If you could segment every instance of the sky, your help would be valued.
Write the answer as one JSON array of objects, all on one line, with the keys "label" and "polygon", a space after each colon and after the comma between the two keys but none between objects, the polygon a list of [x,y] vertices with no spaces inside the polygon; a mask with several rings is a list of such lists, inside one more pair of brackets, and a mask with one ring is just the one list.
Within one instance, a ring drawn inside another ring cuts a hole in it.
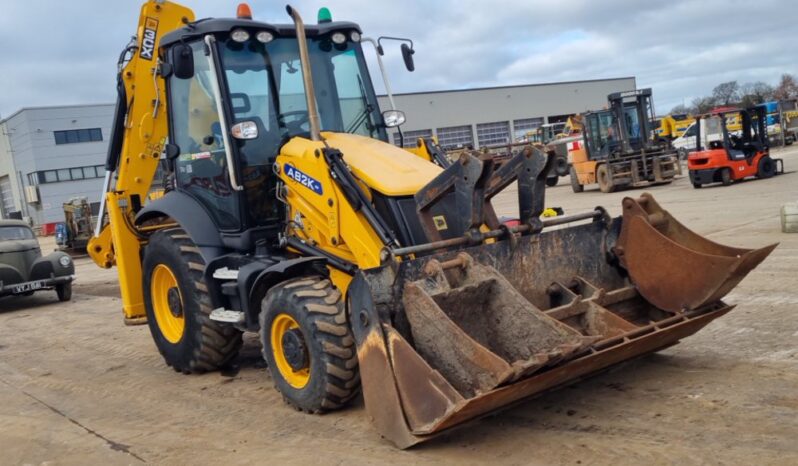
[{"label": "sky", "polygon": [[[546,0],[368,0],[291,0],[307,23],[314,23],[319,6],[329,6],[335,20],[359,22],[366,36],[403,36],[414,40],[416,72],[405,71],[397,43],[386,50],[385,58],[394,93],[636,76],[638,88],[653,87],[657,113],[664,114],[672,107],[710,93],[715,84],[736,79],[740,83],[760,81],[776,85],[782,73],[798,73],[798,49],[794,48],[798,9],[788,1],[762,0],[757,1],[717,0],[686,1],[572,0],[565,2]],[[0,119],[23,107],[112,102],[115,98],[115,64],[120,51],[134,33],[141,2],[125,0],[0,0]],[[206,0],[184,0],[184,4],[193,8],[197,17],[234,17],[238,1]],[[250,1],[255,20],[289,23],[282,1]],[[383,89],[375,63],[371,70],[378,91]]]}]

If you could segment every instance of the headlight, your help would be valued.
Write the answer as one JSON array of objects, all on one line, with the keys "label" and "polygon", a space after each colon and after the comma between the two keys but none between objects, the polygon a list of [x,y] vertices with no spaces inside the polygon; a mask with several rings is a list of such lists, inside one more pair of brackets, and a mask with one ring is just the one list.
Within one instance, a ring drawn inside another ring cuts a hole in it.
[{"label": "headlight", "polygon": [[350,36],[351,40],[356,43],[361,41],[361,36],[359,32],[355,31],[353,31]]},{"label": "headlight", "polygon": [[250,34],[245,30],[241,29],[236,29],[232,31],[231,36],[232,39],[237,42],[242,43],[246,41],[250,38]]},{"label": "headlight", "polygon": [[262,31],[257,33],[256,37],[258,41],[265,44],[271,42],[274,38],[273,34],[267,31]]},{"label": "headlight", "polygon": [[61,256],[59,260],[60,265],[64,267],[68,267],[72,262],[71,258],[68,256]]},{"label": "headlight", "polygon": [[344,33],[338,32],[336,32],[332,34],[331,38],[334,43],[339,45],[345,43],[346,41],[346,37]]}]

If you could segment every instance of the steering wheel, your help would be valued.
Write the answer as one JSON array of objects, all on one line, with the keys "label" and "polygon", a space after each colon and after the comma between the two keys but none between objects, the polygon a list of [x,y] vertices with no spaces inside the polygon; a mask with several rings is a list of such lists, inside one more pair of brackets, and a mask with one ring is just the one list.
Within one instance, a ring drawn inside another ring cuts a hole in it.
[{"label": "steering wheel", "polygon": [[[296,111],[292,111],[280,113],[277,117],[279,125],[288,129],[289,133],[299,133],[305,131],[304,125],[309,123],[309,114],[307,110],[298,110]],[[296,118],[292,121],[286,122],[286,118],[290,118],[292,117]]]}]

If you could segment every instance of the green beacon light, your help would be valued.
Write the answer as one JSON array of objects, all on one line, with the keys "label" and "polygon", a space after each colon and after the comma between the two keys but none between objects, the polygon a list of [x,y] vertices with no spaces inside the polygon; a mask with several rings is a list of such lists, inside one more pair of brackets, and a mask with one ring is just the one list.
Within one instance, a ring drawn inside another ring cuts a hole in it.
[{"label": "green beacon light", "polygon": [[327,7],[323,7],[319,9],[318,14],[318,24],[332,22],[332,16],[330,11]]}]

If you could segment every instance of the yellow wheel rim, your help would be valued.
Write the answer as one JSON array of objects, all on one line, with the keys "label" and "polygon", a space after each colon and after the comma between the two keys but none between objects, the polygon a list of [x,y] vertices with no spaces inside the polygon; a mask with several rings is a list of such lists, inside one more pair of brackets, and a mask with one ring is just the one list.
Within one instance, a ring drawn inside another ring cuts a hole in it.
[{"label": "yellow wheel rim", "polygon": [[283,337],[287,331],[294,329],[299,329],[299,325],[295,319],[287,314],[281,313],[272,321],[270,336],[271,347],[277,368],[283,378],[288,384],[297,389],[301,389],[306,386],[310,378],[310,374],[309,369],[310,361],[308,361],[308,367],[295,371],[289,363],[283,350]]},{"label": "yellow wheel rim", "polygon": [[[151,298],[154,313],[158,327],[166,340],[174,344],[178,343],[181,339],[183,335],[185,327],[185,318],[182,311],[183,303],[176,277],[169,267],[163,264],[158,264],[152,273],[151,280]],[[170,290],[172,289],[172,304],[170,307]],[[174,302],[175,296],[175,292],[179,303]]]}]

